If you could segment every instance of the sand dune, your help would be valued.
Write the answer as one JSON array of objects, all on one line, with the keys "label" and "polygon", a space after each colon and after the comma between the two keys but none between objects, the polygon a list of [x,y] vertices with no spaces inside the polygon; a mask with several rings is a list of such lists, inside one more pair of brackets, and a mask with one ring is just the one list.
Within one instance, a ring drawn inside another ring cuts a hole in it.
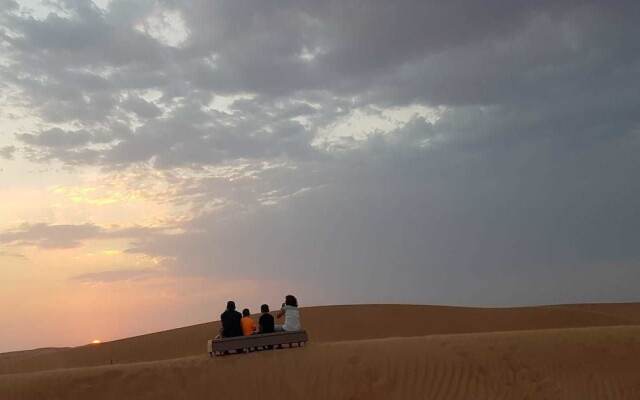
[{"label": "sand dune", "polygon": [[[404,337],[441,334],[600,326],[627,325],[640,324],[640,304],[593,305],[529,307],[517,308],[480,308],[404,305],[361,305],[310,307],[302,310],[304,324],[314,343],[333,341],[356,340],[391,337]],[[48,352],[24,352],[24,357],[0,358],[0,374],[89,366],[170,359],[202,354],[206,340],[214,336],[218,329],[218,322],[213,322],[104,343],[97,346],[91,345]]]},{"label": "sand dune", "polygon": [[[491,309],[421,306],[400,306],[382,305],[315,307],[303,309],[303,323],[310,333],[312,342],[304,348],[209,359],[203,353],[204,342],[213,332],[215,324],[205,324],[92,346],[0,357],[0,399],[171,399],[194,398],[257,398],[326,399],[502,399],[519,398],[600,399],[617,398],[640,399],[640,304],[612,304]],[[406,325],[408,318],[416,323]]]},{"label": "sand dune", "polygon": [[45,354],[49,354],[61,351],[69,348],[64,347],[62,348],[40,348],[31,350],[17,351],[4,353],[0,353],[0,360],[21,359],[40,356]]}]

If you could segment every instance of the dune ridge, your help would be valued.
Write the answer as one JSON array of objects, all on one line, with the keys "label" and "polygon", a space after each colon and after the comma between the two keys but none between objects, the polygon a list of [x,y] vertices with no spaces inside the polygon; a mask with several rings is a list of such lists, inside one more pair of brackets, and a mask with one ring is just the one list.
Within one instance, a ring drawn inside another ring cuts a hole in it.
[{"label": "dune ridge", "polygon": [[[640,324],[640,303],[572,305],[508,308],[482,308],[414,305],[347,305],[308,307],[302,309],[303,322],[314,343],[331,341],[356,340],[390,337],[404,337],[443,334],[597,326],[629,325]],[[217,321],[103,343],[97,346],[91,345],[70,348],[54,349],[50,352],[26,351],[22,357],[17,356],[10,359],[0,356],[0,374],[67,368],[171,359],[203,354],[204,345],[218,330],[220,325]]]},{"label": "dune ridge", "polygon": [[[303,310],[303,322],[310,333],[312,342],[307,347],[210,359],[203,353],[204,341],[217,324],[204,324],[92,346],[64,349],[23,358],[1,358],[0,399],[112,399],[249,398],[257,398],[360,399],[497,399],[526,398],[581,399],[640,399],[640,304],[604,305],[578,305],[491,309],[426,306],[375,305],[312,307]],[[115,365],[104,365],[105,351],[129,357]],[[409,317],[420,322],[412,325],[395,325],[396,319]],[[241,386],[247,390],[241,393],[234,388]],[[163,347],[176,344],[171,350]]]}]

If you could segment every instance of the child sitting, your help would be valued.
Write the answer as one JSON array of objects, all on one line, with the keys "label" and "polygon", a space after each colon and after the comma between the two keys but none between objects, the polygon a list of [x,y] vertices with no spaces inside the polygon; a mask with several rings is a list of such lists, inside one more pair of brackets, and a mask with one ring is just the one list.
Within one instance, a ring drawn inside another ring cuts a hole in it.
[{"label": "child sitting", "polygon": [[241,322],[242,330],[244,336],[248,336],[252,335],[256,331],[256,327],[255,323],[251,317],[250,316],[250,310],[245,308],[242,313],[243,316],[240,322]]},{"label": "child sitting", "polygon": [[274,318],[269,312],[269,307],[267,304],[263,304],[261,307],[262,314],[259,320],[259,333],[270,333],[274,332]]}]

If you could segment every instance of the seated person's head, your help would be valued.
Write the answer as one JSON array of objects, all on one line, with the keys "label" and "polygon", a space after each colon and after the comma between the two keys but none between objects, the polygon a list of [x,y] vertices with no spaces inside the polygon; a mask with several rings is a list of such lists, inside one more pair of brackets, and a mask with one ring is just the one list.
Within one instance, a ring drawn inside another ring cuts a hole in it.
[{"label": "seated person's head", "polygon": [[262,304],[261,307],[261,312],[264,313],[268,313],[269,311],[269,306],[266,304]]},{"label": "seated person's head", "polygon": [[235,302],[233,301],[229,301],[228,300],[226,309],[230,311],[234,311],[236,308]]},{"label": "seated person's head", "polygon": [[249,309],[245,308],[246,309],[243,309],[242,314],[245,318],[246,317],[250,316],[250,312]]},{"label": "seated person's head", "polygon": [[296,297],[292,295],[287,295],[285,298],[285,304],[289,306],[298,307],[298,303]]}]

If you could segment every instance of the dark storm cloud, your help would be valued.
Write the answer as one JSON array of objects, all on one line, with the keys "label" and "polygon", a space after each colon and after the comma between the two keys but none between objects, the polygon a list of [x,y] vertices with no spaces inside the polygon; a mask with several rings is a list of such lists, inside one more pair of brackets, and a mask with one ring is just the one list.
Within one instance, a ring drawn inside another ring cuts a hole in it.
[{"label": "dark storm cloud", "polygon": [[202,99],[192,99],[181,103],[164,118],[153,119],[137,129],[135,133],[124,139],[108,151],[102,152],[107,162],[117,164],[125,164],[153,160],[154,164],[161,168],[184,165],[198,165],[214,164],[238,158],[267,159],[282,156],[286,156],[296,159],[313,153],[310,143],[312,136],[310,131],[292,118],[314,112],[314,110],[292,101],[276,105],[260,100],[237,101],[233,103],[231,114],[209,109]]},{"label": "dark storm cloud", "polygon": [[[415,103],[437,106],[499,106],[541,121],[564,118],[568,113],[585,127],[621,122],[632,128],[638,104],[637,87],[632,78],[638,73],[637,23],[638,7],[634,2],[619,2],[614,8],[598,2],[446,2],[316,2],[193,1],[177,2],[113,2],[105,12],[87,1],[59,2],[68,15],[51,14],[42,21],[22,15],[9,6],[2,17],[7,30],[14,33],[3,37],[14,65],[2,71],[4,79],[22,88],[40,115],[53,122],[80,121],[88,128],[116,121],[131,125],[131,114],[150,120],[139,128],[139,134],[114,148],[103,148],[98,159],[119,164],[162,158],[162,165],[213,164],[231,157],[257,158],[302,151],[314,132],[336,116],[327,110],[337,99],[344,98],[343,112],[372,103],[387,106]],[[196,116],[215,94],[237,94],[247,92],[259,95],[256,107],[272,107],[282,99],[319,100],[324,118],[317,118],[310,131],[282,121],[265,133],[244,124],[265,124],[264,114],[237,107],[232,127],[213,126],[224,118],[210,113],[205,127],[198,118],[184,121],[184,109],[161,117],[160,107],[174,105],[176,97]],[[177,12],[185,21],[188,37],[179,47],[171,47],[133,28],[160,9]],[[136,90],[159,90],[163,96],[152,102],[135,95]],[[184,128],[186,135],[157,133],[159,124]],[[238,143],[247,151],[229,151],[229,130],[233,137],[244,136]],[[283,144],[272,129],[281,129],[289,139]],[[69,153],[74,164],[83,159]],[[64,161],[64,153],[50,156]]]},{"label": "dark storm cloud", "polygon": [[[45,126],[40,132],[16,132],[28,159],[121,168],[142,163],[170,172],[175,167],[207,168],[247,163],[245,179],[206,177],[172,181],[177,193],[191,200],[197,215],[182,227],[186,233],[170,235],[155,232],[137,239],[130,251],[167,256],[170,270],[183,274],[283,276],[302,282],[314,281],[333,288],[344,300],[485,303],[633,299],[640,255],[633,235],[640,227],[636,206],[640,200],[638,152],[640,148],[640,27],[638,2],[456,1],[209,1],[112,1],[106,11],[80,0],[59,2],[66,12],[38,20],[20,13],[12,1],[0,13],[0,40],[8,62],[0,65],[0,79],[21,91],[19,102],[26,103],[47,123],[71,123],[79,128],[68,131]],[[417,116],[388,133],[377,132],[365,139],[347,136],[324,147],[315,144],[321,133],[355,111],[391,109],[400,106],[439,107],[440,116],[434,123]],[[178,13],[187,28],[185,41],[174,47],[134,28],[160,10]],[[69,245],[96,234],[84,234],[65,241]],[[227,105],[215,109],[216,99]]]},{"label": "dark storm cloud", "polygon": [[[367,301],[372,296],[390,301],[504,304],[519,303],[623,300],[633,298],[633,282],[640,258],[634,233],[638,223],[633,210],[640,197],[640,184],[629,180],[625,171],[639,170],[640,162],[631,155],[640,150],[640,140],[634,136],[596,148],[588,147],[569,150],[560,139],[536,147],[509,145],[509,152],[499,148],[480,151],[473,145],[448,144],[419,150],[415,144],[434,139],[443,127],[416,120],[388,141],[375,138],[354,154],[305,168],[299,174],[321,169],[316,177],[291,176],[284,181],[263,175],[279,193],[290,193],[273,206],[254,205],[201,215],[186,225],[186,235],[152,235],[129,251],[167,257],[167,266],[177,273],[264,278],[283,275],[299,284],[311,282],[338,291],[341,301]],[[301,183],[314,185],[307,190],[299,190]]]}]

